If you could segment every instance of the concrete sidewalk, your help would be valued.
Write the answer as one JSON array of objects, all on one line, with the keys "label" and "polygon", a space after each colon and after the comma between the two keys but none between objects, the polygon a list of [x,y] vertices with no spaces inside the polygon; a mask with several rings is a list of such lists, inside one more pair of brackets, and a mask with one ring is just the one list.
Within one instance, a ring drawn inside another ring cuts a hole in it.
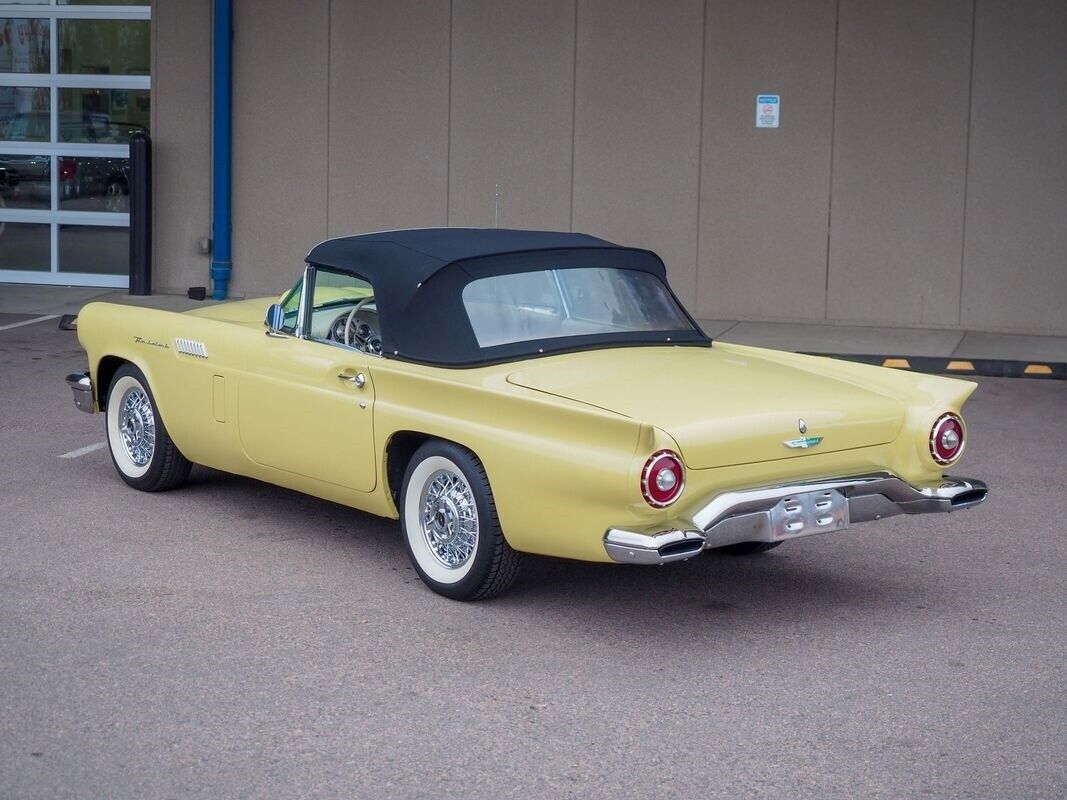
[{"label": "concrete sidewalk", "polygon": [[1042,336],[936,329],[877,327],[849,325],[714,321],[700,320],[709,336],[723,341],[791,351],[847,355],[921,356],[961,359],[997,359],[1023,361],[1067,362],[1067,337]]},{"label": "concrete sidewalk", "polygon": [[[952,330],[861,326],[851,325],[754,322],[700,319],[700,323],[711,338],[729,342],[799,352],[832,354],[845,356],[930,357],[948,359],[987,359],[1060,364],[1067,361],[1067,336],[1039,336]],[[195,301],[179,295],[130,296],[123,290],[8,284],[0,284],[0,331],[7,325],[32,323],[36,318],[75,314],[89,301],[102,301],[182,311],[200,307],[213,301]]]}]

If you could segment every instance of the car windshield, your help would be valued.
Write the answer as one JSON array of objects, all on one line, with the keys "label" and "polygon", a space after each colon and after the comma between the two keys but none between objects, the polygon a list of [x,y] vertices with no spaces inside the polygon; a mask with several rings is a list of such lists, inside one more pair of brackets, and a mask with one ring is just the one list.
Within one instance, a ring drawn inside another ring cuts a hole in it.
[{"label": "car windshield", "polygon": [[561,268],[493,276],[472,281],[463,291],[462,299],[479,345],[484,348],[513,343],[564,337],[618,333],[695,331],[693,324],[663,283],[654,275],[642,271],[601,267]]},{"label": "car windshield", "polygon": [[[324,338],[326,333],[316,336],[315,318],[318,313],[341,307],[350,308],[354,303],[369,297],[373,297],[373,290],[368,282],[353,274],[333,271],[326,268],[317,268],[313,273],[312,281],[314,289],[310,311],[311,315],[311,335],[315,338]],[[281,330],[291,333],[295,331],[305,279],[301,277],[280,301],[285,315],[285,322]]]}]

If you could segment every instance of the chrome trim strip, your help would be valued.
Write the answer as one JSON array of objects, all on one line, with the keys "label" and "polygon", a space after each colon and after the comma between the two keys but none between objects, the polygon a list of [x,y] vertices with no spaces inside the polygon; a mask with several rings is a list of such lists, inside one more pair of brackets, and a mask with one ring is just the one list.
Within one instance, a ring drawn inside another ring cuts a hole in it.
[{"label": "chrome trim strip", "polygon": [[67,376],[65,380],[67,384],[71,389],[73,393],[75,406],[80,410],[87,413],[95,413],[92,383],[89,375],[86,371],[85,373],[74,373]]}]

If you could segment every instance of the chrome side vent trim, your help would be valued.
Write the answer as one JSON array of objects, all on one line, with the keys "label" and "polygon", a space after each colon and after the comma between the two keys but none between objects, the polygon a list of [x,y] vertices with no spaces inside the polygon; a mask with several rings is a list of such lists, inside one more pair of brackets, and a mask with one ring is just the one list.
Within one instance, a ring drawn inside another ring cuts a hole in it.
[{"label": "chrome side vent trim", "polygon": [[208,352],[205,344],[198,341],[176,337],[175,340],[175,346],[177,351],[184,354],[200,358],[208,358]]}]

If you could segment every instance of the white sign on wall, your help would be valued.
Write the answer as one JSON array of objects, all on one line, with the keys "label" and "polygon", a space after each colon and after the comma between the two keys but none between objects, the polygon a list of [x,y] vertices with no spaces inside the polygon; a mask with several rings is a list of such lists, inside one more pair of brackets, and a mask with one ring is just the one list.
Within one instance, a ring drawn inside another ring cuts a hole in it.
[{"label": "white sign on wall", "polygon": [[780,95],[758,95],[756,98],[756,128],[778,128],[780,116]]}]

